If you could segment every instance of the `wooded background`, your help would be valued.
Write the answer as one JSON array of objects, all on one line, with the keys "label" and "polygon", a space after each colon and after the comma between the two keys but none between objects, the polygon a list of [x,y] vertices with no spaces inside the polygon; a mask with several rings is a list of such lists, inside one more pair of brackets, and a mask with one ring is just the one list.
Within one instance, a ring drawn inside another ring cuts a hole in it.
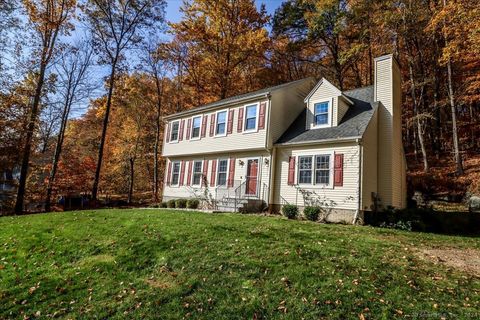
[{"label": "wooded background", "polygon": [[[480,194],[480,9],[477,0],[298,0],[284,1],[272,15],[250,0],[197,0],[183,2],[181,22],[169,23],[164,13],[166,2],[162,0],[22,0],[0,0],[0,172],[5,183],[15,183],[14,196],[2,199],[2,207],[22,211],[28,203],[45,203],[48,210],[61,194],[89,193],[95,198],[112,195],[129,201],[160,201],[164,162],[161,156],[163,136],[163,116],[241,93],[307,77],[326,78],[343,90],[373,85],[373,58],[392,52],[401,67],[403,82],[403,140],[408,162],[409,195],[418,190],[426,195],[460,201],[472,194]],[[95,79],[98,68],[108,69],[108,75],[99,82]],[[171,35],[167,40],[159,35],[160,30]],[[77,108],[88,104],[86,111],[79,114]],[[10,182],[11,172],[19,179]]]}]

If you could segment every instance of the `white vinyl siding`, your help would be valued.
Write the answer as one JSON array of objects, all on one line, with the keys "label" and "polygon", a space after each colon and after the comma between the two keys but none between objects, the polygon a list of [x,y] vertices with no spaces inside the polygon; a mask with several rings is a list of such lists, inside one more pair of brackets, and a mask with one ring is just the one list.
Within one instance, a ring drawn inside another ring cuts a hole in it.
[{"label": "white vinyl siding", "polygon": [[372,200],[372,192],[377,193],[378,190],[377,185],[377,169],[378,171],[377,161],[378,155],[377,150],[378,136],[377,132],[378,130],[377,121],[378,109],[374,114],[364,133],[362,141],[363,148],[362,157],[363,155],[362,166],[362,199],[361,210],[372,210],[373,201]]}]

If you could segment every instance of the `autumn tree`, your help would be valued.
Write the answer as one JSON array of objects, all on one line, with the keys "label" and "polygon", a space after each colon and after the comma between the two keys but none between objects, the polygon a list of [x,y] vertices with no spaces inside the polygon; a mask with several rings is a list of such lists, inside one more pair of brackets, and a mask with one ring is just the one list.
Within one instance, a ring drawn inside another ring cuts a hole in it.
[{"label": "autumn tree", "polygon": [[116,76],[120,62],[124,57],[125,51],[131,47],[139,44],[147,32],[152,31],[158,24],[163,23],[165,0],[132,0],[128,1],[118,0],[89,0],[82,8],[90,27],[93,37],[95,46],[101,54],[101,62],[109,65],[110,70],[108,80],[106,106],[100,142],[98,149],[98,157],[97,166],[92,191],[92,199],[97,200],[98,188],[101,170],[107,130],[109,119]]},{"label": "autumn tree", "polygon": [[181,9],[184,16],[180,22],[171,24],[172,32],[175,36],[175,42],[181,43],[186,46],[187,50],[186,56],[182,62],[188,76],[186,80],[187,84],[195,89],[197,95],[204,98],[198,104],[217,99],[222,99],[245,90],[246,84],[245,79],[247,75],[242,72],[249,63],[254,62],[261,64],[269,41],[267,32],[265,28],[268,18],[264,6],[258,11],[253,0],[222,0],[218,1],[204,0],[196,0],[194,1],[186,1]]},{"label": "autumn tree", "polygon": [[20,214],[23,210],[25,191],[34,131],[38,120],[38,115],[41,96],[47,69],[52,59],[58,50],[58,37],[68,33],[73,27],[71,20],[75,11],[76,5],[76,0],[24,0],[24,4],[28,15],[29,22],[38,37],[38,44],[33,51],[35,59],[35,67],[37,75],[35,92],[32,99],[28,125],[26,129],[19,183],[15,208],[15,212]]}]

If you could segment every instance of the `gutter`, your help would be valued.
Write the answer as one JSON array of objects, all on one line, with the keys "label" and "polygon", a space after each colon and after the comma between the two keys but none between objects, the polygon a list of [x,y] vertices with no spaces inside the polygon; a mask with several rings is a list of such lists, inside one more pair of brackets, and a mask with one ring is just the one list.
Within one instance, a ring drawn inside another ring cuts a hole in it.
[{"label": "gutter", "polygon": [[278,143],[273,146],[280,147],[303,146],[310,145],[327,144],[331,143],[344,142],[357,142],[362,139],[362,136],[357,136],[353,137],[341,138],[336,138],[321,140],[316,140],[301,142],[295,143],[297,142]]},{"label": "gutter", "polygon": [[363,162],[363,147],[361,139],[357,139],[359,155],[359,177],[357,189],[358,197],[358,202],[353,221],[352,225],[353,224],[354,225],[357,223],[358,217],[360,213],[362,202],[362,187],[361,189],[362,183]]},{"label": "gutter", "polygon": [[213,102],[212,104],[201,107],[191,109],[162,117],[164,121],[191,114],[201,113],[219,108],[220,107],[225,107],[248,101],[253,100],[264,97],[269,99],[270,95],[270,92],[264,92],[264,93],[253,95],[246,97],[235,99],[225,102]]}]

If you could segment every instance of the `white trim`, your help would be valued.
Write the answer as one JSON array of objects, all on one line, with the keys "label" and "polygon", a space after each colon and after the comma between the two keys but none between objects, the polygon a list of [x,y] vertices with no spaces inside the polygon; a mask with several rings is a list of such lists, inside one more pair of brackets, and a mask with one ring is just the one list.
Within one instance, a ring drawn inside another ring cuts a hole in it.
[{"label": "white trim", "polygon": [[[331,99],[314,102],[313,103],[313,121],[311,125],[311,128],[316,129],[321,128],[332,127],[333,109],[333,98],[329,98]],[[316,122],[315,105],[319,104],[323,104],[321,103],[327,103],[328,105],[328,119],[326,124],[323,124],[317,125]]]},{"label": "white trim", "polygon": [[[172,121],[170,125],[171,125],[170,132],[169,143],[177,143],[179,142],[180,130],[180,123],[181,119]],[[172,140],[173,127],[174,123],[178,123],[178,127],[177,138],[176,140]]]},{"label": "white trim", "polygon": [[[257,102],[255,103],[247,104],[243,105],[244,110],[244,115],[242,132],[247,134],[249,133],[258,132],[259,119],[260,103],[261,102]],[[254,106],[255,104],[256,110],[256,118],[255,127],[256,128],[247,130],[246,128],[247,122],[247,107]]]},{"label": "white trim", "polygon": [[[189,140],[191,141],[200,140],[201,138],[201,129],[204,115],[203,114],[201,115],[195,115],[190,118],[191,120],[190,135]],[[198,137],[193,137],[193,131],[194,119],[196,118],[200,118],[199,134]]]},{"label": "white trim", "polygon": [[[193,187],[201,187],[202,185],[203,168],[204,164],[204,160],[191,160],[192,162],[192,172],[190,184]],[[195,162],[199,162],[201,163],[200,176],[201,174],[200,183],[198,184],[194,184],[195,168]]]},{"label": "white trim", "polygon": [[[171,161],[172,165],[171,170],[170,183],[170,187],[179,187],[180,183],[181,173],[181,161],[179,160],[173,160],[175,161]],[[176,184],[173,184],[173,179],[175,163],[179,163],[178,180]]]},{"label": "white trim", "polygon": [[[216,167],[215,182],[215,186],[220,188],[223,187],[228,188],[228,183],[230,164],[230,159],[228,158],[219,158],[218,157]],[[220,161],[221,161],[223,160],[227,161],[227,165],[226,178],[225,185],[220,185],[218,184],[219,178],[218,180],[219,173]]]},{"label": "white trim", "polygon": [[[223,110],[219,110],[214,113],[215,117],[214,126],[214,133],[213,137],[223,137],[227,135],[228,127],[228,121],[229,113],[229,109],[221,109]],[[220,134],[217,134],[217,126],[218,114],[224,112],[226,112],[225,123],[225,129],[224,133]],[[211,125],[211,120],[210,123]]]},{"label": "white trim", "polygon": [[[334,159],[335,151],[318,151],[318,153],[316,152],[301,153],[295,154],[296,159],[296,179],[297,185],[306,187],[310,188],[323,189],[333,189],[334,183],[333,178],[334,180]],[[329,173],[329,184],[317,184],[316,181],[316,156],[328,155],[330,156]],[[311,168],[312,176],[312,183],[299,183],[300,173],[300,157],[312,157],[312,170]]]}]

